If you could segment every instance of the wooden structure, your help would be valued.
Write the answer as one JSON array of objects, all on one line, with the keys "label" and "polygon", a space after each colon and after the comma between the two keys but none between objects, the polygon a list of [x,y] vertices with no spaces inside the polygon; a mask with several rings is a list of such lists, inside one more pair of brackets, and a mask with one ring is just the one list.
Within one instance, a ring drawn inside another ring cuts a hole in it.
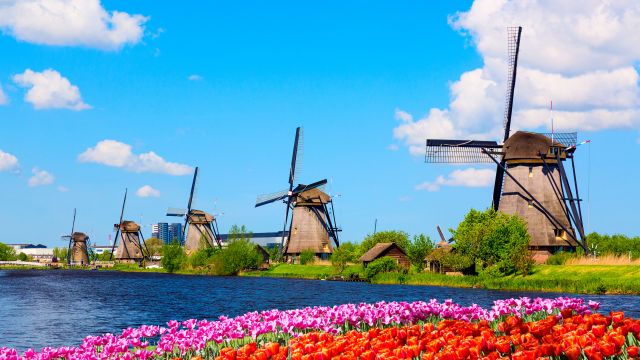
[{"label": "wooden structure", "polygon": [[195,252],[204,246],[214,247],[216,242],[221,247],[220,241],[217,237],[217,232],[214,225],[215,217],[208,213],[201,210],[192,209],[189,213],[188,218],[188,225],[186,235],[186,239],[184,243],[185,251],[189,254]]},{"label": "wooden structure", "polygon": [[430,254],[425,257],[425,267],[429,272],[440,273],[442,274],[453,271],[453,269],[443,266],[441,261],[443,257],[450,253],[452,249],[451,245],[444,241],[442,241],[437,244],[435,248]]},{"label": "wooden structure", "polygon": [[189,198],[186,209],[182,209],[168,208],[166,215],[170,216],[185,217],[185,223],[184,229],[181,239],[181,243],[185,248],[186,253],[190,254],[195,252],[204,246],[215,247],[222,248],[221,238],[219,234],[216,217],[213,215],[201,210],[192,209],[194,194],[198,176],[198,167],[195,167]]},{"label": "wooden structure", "polygon": [[68,238],[67,259],[67,266],[82,266],[89,265],[90,261],[88,248],[89,237],[84,233],[75,231],[76,209],[74,208],[72,227],[70,234],[62,237],[65,242]]},{"label": "wooden structure", "polygon": [[89,256],[87,243],[89,238],[85,233],[79,232],[74,232],[71,237],[72,243],[70,254],[68,256],[70,259],[70,265],[78,265],[82,266],[89,265],[90,261]]},{"label": "wooden structure", "polygon": [[408,268],[410,267],[410,262],[408,257],[405,251],[395,243],[378,243],[359,258],[365,268],[370,262],[383,257],[389,257],[395,259],[396,261],[401,267]]},{"label": "wooden structure", "polygon": [[[503,144],[493,141],[427,139],[425,161],[431,163],[487,163],[497,165],[493,194],[493,208],[506,214],[519,216],[526,221],[531,239],[530,248],[537,262],[542,262],[550,255],[558,251],[570,251],[579,245],[588,255],[589,251],[586,243],[573,156],[577,145],[577,133],[561,133],[541,134],[522,131],[510,134],[520,37],[522,28],[509,28],[509,70],[507,96],[507,102],[505,107]],[[572,171],[571,178],[565,170],[563,162],[570,160]]]},{"label": "wooden structure", "polygon": [[134,262],[140,264],[144,260],[149,258],[147,249],[146,251],[143,235],[140,230],[140,226],[133,221],[127,220],[123,220],[127,196],[127,188],[125,191],[119,222],[113,226],[116,230],[115,240],[112,247],[110,258],[120,262]]},{"label": "wooden structure", "polygon": [[120,238],[118,240],[118,246],[115,255],[115,260],[122,262],[135,262],[139,263],[147,257],[143,248],[142,237],[139,225],[133,221],[123,220],[119,227]]},{"label": "wooden structure", "polygon": [[[332,198],[321,189],[328,181],[324,179],[308,185],[300,184],[294,187],[297,177],[296,169],[298,169],[301,161],[302,130],[299,126],[296,131],[289,175],[289,188],[280,192],[259,196],[256,202],[256,208],[277,201],[282,201],[286,204],[284,224],[280,249],[284,259],[290,262],[295,262],[303,251],[313,251],[316,257],[325,261],[333,251],[333,246],[339,246],[338,234],[340,230],[336,225],[335,215]],[[285,233],[289,233],[289,236],[285,242]],[[291,220],[288,219],[290,210],[292,213]]]}]

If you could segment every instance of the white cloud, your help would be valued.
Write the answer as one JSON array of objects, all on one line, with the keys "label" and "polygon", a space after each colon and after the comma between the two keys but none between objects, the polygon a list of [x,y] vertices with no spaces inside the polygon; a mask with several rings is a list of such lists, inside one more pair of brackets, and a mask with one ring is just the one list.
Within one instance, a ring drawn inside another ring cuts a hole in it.
[{"label": "white cloud", "polygon": [[387,149],[391,151],[397,151],[399,150],[399,146],[395,144],[391,144],[387,146]]},{"label": "white cloud", "polygon": [[9,33],[19,40],[37,44],[60,46],[81,46],[106,50],[117,50],[128,44],[136,44],[141,40],[144,32],[144,25],[149,18],[141,15],[131,15],[125,12],[117,11],[108,11],[102,7],[99,0],[2,0],[0,4],[0,28]]},{"label": "white cloud", "polygon": [[61,185],[59,186],[58,187],[58,191],[63,192],[69,192],[69,188],[66,187]]},{"label": "white cloud", "polygon": [[106,139],[98,142],[94,148],[89,148],[78,156],[78,160],[82,162],[89,162],[101,164],[114,167],[123,168],[130,171],[140,173],[144,172],[168,174],[171,175],[187,175],[193,173],[193,168],[187,165],[167,161],[152,151],[140,154],[134,154],[132,151],[132,146],[118,141]]},{"label": "white cloud", "polygon": [[15,156],[9,153],[1,151],[0,149],[0,171],[4,171],[15,170],[17,169],[19,165],[18,160]]},{"label": "white cloud", "polygon": [[193,75],[188,76],[188,80],[193,81],[199,81],[203,80],[203,77],[201,75],[195,74],[191,74]]},{"label": "white cloud", "polygon": [[35,167],[32,170],[32,177],[29,178],[28,183],[29,187],[33,187],[51,184],[54,182],[54,176],[48,172]]},{"label": "white cloud", "polygon": [[24,73],[13,76],[13,81],[17,84],[23,87],[30,87],[25,97],[25,101],[29,102],[37,109],[65,108],[78,111],[92,108],[91,106],[83,102],[78,87],[70,83],[68,79],[64,77],[57,71],[50,69],[45,70],[42,72],[35,72],[28,68]]},{"label": "white cloud", "polygon": [[145,185],[141,187],[136,191],[136,195],[139,197],[159,197],[160,195],[160,191],[154,188],[149,185]]},{"label": "white cloud", "polygon": [[3,105],[8,103],[8,99],[4,93],[3,90],[2,86],[0,84],[0,105]]},{"label": "white cloud", "polygon": [[448,175],[448,177],[438,176],[433,182],[424,182],[416,186],[416,190],[424,190],[432,192],[437,191],[443,186],[479,187],[487,187],[493,184],[495,179],[495,171],[490,169],[484,169],[469,168],[461,170],[455,170]]},{"label": "white cloud", "polygon": [[417,119],[402,110],[396,109],[396,117],[400,122],[393,131],[394,138],[403,141],[413,155],[424,155],[425,138],[460,138],[501,140],[507,73],[506,27],[522,24],[523,28],[516,85],[512,129],[545,130],[550,129],[549,108],[550,99],[554,101],[554,126],[561,131],[595,131],[615,128],[640,129],[640,75],[635,66],[640,60],[640,49],[629,45],[640,41],[640,34],[635,30],[640,24],[640,2],[630,0],[608,1],[588,0],[577,2],[476,0],[469,11],[456,14],[449,20],[453,28],[469,36],[483,60],[483,67],[464,72],[450,86],[450,102],[445,108],[430,108],[425,115]]}]

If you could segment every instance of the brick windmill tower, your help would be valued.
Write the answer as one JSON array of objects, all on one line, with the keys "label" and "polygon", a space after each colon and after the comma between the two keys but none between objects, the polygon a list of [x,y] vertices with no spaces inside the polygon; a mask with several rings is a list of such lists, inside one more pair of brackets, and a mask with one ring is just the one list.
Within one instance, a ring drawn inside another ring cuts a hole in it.
[{"label": "brick windmill tower", "polygon": [[[331,197],[321,189],[327,182],[326,178],[308,185],[300,184],[294,187],[297,177],[296,171],[300,167],[302,151],[302,130],[299,126],[296,131],[289,175],[289,188],[280,192],[259,196],[256,202],[255,208],[277,201],[282,201],[286,204],[284,224],[282,233],[281,252],[286,259],[295,261],[302,251],[309,250],[313,251],[319,259],[326,259],[333,251],[333,245],[339,246],[338,233],[340,229],[336,227],[335,214]],[[289,218],[290,210],[292,213],[290,221]]]},{"label": "brick windmill tower", "polygon": [[185,217],[185,222],[184,231],[180,240],[187,253],[192,253],[198,250],[203,246],[215,247],[222,248],[221,238],[219,234],[218,226],[216,217],[213,215],[201,210],[192,209],[193,200],[198,176],[198,167],[196,167],[194,173],[187,209],[180,209],[172,208],[168,209],[166,215],[170,216]]},{"label": "brick windmill tower", "polygon": [[[114,225],[114,229],[116,229],[116,234],[114,244],[113,244],[110,258],[114,258],[115,253],[115,260],[121,262],[133,262],[141,264],[143,260],[148,259],[148,252],[144,246],[144,239],[138,224],[133,221],[127,220],[123,220],[124,213],[127,195],[127,190],[125,190],[124,200],[122,205],[120,219],[118,223]],[[117,250],[114,252],[117,244]]]},{"label": "brick windmill tower", "polygon": [[[522,27],[508,28],[509,50],[509,72],[504,121],[504,139],[502,144],[492,141],[427,139],[426,144],[426,154],[425,161],[429,163],[488,163],[497,165],[492,204],[495,210],[512,215],[518,215],[526,221],[531,238],[530,247],[537,261],[542,262],[550,255],[560,250],[572,250],[579,246],[588,254],[583,224],[575,170],[574,155],[577,145],[577,133],[557,133],[547,134],[518,131],[511,135],[510,131],[520,40]],[[569,178],[564,164],[568,160],[573,170]]]},{"label": "brick windmill tower", "polygon": [[89,237],[84,233],[75,231],[76,209],[74,211],[71,234],[61,237],[65,240],[68,239],[67,265],[70,266],[82,266],[89,265],[90,261],[88,250],[88,245]]}]

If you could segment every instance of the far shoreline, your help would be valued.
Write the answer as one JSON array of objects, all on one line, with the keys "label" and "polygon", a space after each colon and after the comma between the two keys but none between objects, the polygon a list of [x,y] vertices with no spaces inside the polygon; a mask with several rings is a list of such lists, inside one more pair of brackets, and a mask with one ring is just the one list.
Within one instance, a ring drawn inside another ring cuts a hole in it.
[{"label": "far shoreline", "polygon": [[[537,265],[529,276],[515,275],[493,278],[478,276],[454,276],[425,272],[411,274],[389,273],[381,274],[371,279],[370,285],[397,285],[430,286],[508,291],[538,292],[545,293],[562,293],[586,295],[640,295],[640,265]],[[242,272],[236,276],[243,277],[259,277],[313,280],[341,281],[330,278],[336,275],[332,267],[325,265],[303,265],[277,264],[266,270],[257,270]],[[161,268],[141,268],[129,265],[118,265],[114,268],[102,268],[96,271],[104,271],[185,275],[222,276],[196,269],[182,270],[170,274]],[[95,269],[76,267],[70,269],[64,268],[7,266],[0,266],[0,270],[66,270],[95,271]]]}]

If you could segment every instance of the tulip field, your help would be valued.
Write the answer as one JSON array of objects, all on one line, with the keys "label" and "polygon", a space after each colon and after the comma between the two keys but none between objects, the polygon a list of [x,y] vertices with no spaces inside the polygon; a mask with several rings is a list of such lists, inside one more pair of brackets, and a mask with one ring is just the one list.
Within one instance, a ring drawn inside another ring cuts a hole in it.
[{"label": "tulip field", "polygon": [[0,359],[181,359],[252,360],[277,359],[286,360],[363,359],[523,359],[573,359],[637,358],[640,335],[640,320],[626,317],[622,312],[597,313],[599,303],[572,298],[541,299],[520,298],[495,301],[491,308],[486,309],[476,305],[463,307],[450,300],[445,301],[389,302],[350,304],[328,307],[314,307],[293,310],[252,312],[233,318],[223,316],[214,321],[202,320],[170,321],[164,326],[145,325],[137,328],[127,328],[120,333],[86,337],[79,346],[28,350],[21,354],[10,348],[0,348]]}]

